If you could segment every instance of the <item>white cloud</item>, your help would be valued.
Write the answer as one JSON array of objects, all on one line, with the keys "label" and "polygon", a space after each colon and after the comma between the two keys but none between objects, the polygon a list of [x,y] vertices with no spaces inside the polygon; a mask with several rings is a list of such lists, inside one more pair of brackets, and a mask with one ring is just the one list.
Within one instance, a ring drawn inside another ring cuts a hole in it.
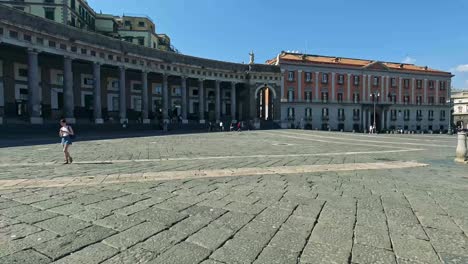
[{"label": "white cloud", "polygon": [[455,69],[454,67],[454,71],[461,72],[468,72],[468,64],[461,64],[463,65],[458,65]]},{"label": "white cloud", "polygon": [[416,62],[416,59],[412,58],[408,56],[406,56],[402,62],[402,63],[413,64]]}]

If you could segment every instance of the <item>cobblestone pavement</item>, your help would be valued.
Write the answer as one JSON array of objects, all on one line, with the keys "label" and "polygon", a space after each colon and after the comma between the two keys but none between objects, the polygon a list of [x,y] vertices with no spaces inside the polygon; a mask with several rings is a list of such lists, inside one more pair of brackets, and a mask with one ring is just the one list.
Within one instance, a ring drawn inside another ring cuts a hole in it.
[{"label": "cobblestone pavement", "polygon": [[61,166],[62,156],[59,144],[4,148],[0,149],[0,263],[174,263],[178,264],[193,263],[213,264],[228,263],[468,263],[468,166],[453,163],[456,138],[442,135],[371,135],[292,130],[180,135],[76,142],[72,148],[75,164]]}]

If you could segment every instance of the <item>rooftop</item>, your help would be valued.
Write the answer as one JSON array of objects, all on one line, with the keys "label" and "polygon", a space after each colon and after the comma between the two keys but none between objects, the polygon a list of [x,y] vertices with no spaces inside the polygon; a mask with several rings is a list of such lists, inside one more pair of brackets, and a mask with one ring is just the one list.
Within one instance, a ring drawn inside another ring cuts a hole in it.
[{"label": "rooftop", "polygon": [[387,62],[371,60],[331,56],[315,55],[298,53],[282,52],[276,58],[266,61],[267,64],[274,65],[284,63],[319,64],[323,65],[352,67],[364,69],[405,71],[430,73],[435,74],[442,74],[451,75],[451,73],[449,72],[433,69],[426,66],[418,66],[413,64],[393,62]]}]

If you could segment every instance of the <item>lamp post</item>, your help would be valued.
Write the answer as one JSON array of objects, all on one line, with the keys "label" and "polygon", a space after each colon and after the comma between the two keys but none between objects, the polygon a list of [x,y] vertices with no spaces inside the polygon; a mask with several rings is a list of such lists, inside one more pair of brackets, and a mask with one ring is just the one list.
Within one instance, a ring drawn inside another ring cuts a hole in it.
[{"label": "lamp post", "polygon": [[448,130],[448,135],[453,135],[452,126],[452,118],[453,104],[454,106],[452,99],[450,99],[445,102],[448,103],[450,108],[449,113],[449,117],[448,121],[449,119]]},{"label": "lamp post", "polygon": [[380,98],[380,94],[379,92],[375,92],[370,95],[371,99],[372,97],[373,103],[373,129],[376,129],[376,103],[377,103],[379,96]]}]

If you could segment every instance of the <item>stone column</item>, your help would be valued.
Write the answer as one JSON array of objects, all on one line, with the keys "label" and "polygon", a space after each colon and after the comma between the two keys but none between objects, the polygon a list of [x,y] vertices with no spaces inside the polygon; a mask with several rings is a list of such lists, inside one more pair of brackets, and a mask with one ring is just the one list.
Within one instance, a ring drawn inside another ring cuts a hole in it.
[{"label": "stone column", "polygon": [[[4,85],[5,85],[3,79],[1,79],[2,76],[3,78],[3,62],[1,59],[0,62],[0,107],[4,108],[5,106],[5,102]],[[0,125],[4,124],[3,123],[3,116],[5,115],[4,113],[0,113]]]},{"label": "stone column", "polygon": [[121,66],[119,69],[120,78],[119,87],[119,110],[120,122],[121,124],[128,123],[128,121],[126,113],[127,109],[126,104],[126,70],[124,66]]},{"label": "stone column", "polygon": [[286,99],[284,83],[285,80],[284,77],[285,70],[283,69],[281,69],[281,75],[280,79],[281,85],[281,101],[285,101]]},{"label": "stone column", "polygon": [[169,96],[168,77],[165,73],[161,76],[163,77],[162,88],[162,93],[163,99],[162,97],[163,109],[163,122],[168,123],[169,121]]},{"label": "stone column", "polygon": [[63,91],[64,107],[64,114],[67,121],[67,123],[74,124],[76,120],[75,121],[74,114],[74,98],[73,83],[72,60],[70,57],[64,57],[64,72],[63,70],[64,78],[64,87]]},{"label": "stone column", "polygon": [[200,124],[205,124],[205,120],[204,118],[205,112],[204,108],[205,104],[204,98],[205,100],[204,91],[204,79],[199,79],[199,119]]},{"label": "stone column", "polygon": [[187,79],[185,76],[181,76],[181,93],[182,101],[181,110],[182,120],[183,124],[188,124],[188,116],[187,97]]},{"label": "stone column", "polygon": [[348,102],[352,102],[351,95],[351,74],[347,74],[347,100]]},{"label": "stone column", "polygon": [[298,70],[298,76],[297,80],[298,84],[298,91],[297,100],[298,102],[302,101],[302,92],[303,94],[302,87],[302,76],[303,72],[302,70]]},{"label": "stone column", "polygon": [[320,101],[319,88],[319,72],[315,72],[315,102],[319,102]]},{"label": "stone column", "polygon": [[[435,97],[434,101],[435,100],[434,104],[437,105],[439,105],[439,90],[440,82],[438,79],[435,83]],[[449,114],[451,114],[450,111]]]},{"label": "stone column", "polygon": [[30,120],[31,124],[42,124],[43,120],[41,116],[40,88],[39,85],[39,76],[38,53],[36,50],[28,50],[28,90],[29,110]]},{"label": "stone column", "polygon": [[97,62],[93,63],[93,77],[94,98],[94,113],[95,123],[98,124],[103,124],[102,113],[101,91],[101,65]]},{"label": "stone column", "polygon": [[215,112],[216,122],[219,123],[221,119],[221,84],[219,80],[216,80],[215,83]]},{"label": "stone column", "polygon": [[413,106],[416,102],[415,94],[416,84],[415,78],[412,78],[411,96],[411,104],[413,104]]},{"label": "stone column", "polygon": [[335,102],[335,89],[336,77],[336,73],[333,72],[331,75],[331,82],[332,80],[331,87],[331,91],[330,102]]},{"label": "stone column", "polygon": [[142,73],[142,118],[143,124],[150,124],[149,113],[149,104],[148,85],[148,72],[145,70],[143,70]]},{"label": "stone column", "polygon": [[236,84],[235,82],[231,82],[231,118],[232,120],[237,122],[236,115]]}]

